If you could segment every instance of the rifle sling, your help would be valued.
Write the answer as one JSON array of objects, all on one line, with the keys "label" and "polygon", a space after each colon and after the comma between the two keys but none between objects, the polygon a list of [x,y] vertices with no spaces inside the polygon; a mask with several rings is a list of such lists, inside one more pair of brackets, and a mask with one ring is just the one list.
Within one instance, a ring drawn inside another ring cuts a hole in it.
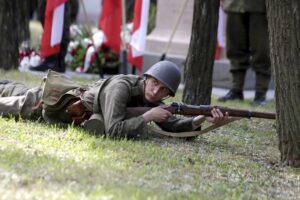
[{"label": "rifle sling", "polygon": [[148,126],[148,127],[150,130],[156,133],[158,133],[165,136],[180,137],[192,137],[204,134],[215,129],[225,125],[232,122],[241,119],[239,118],[231,118],[224,122],[216,124],[214,124],[200,131],[196,131],[180,132],[170,132],[155,128],[156,127]]}]

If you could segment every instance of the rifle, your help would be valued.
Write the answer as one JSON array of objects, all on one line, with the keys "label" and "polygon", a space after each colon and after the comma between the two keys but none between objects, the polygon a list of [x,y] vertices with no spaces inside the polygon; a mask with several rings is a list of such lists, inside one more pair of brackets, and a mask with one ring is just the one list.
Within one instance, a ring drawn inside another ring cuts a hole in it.
[{"label": "rifle", "polygon": [[[212,116],[210,111],[214,108],[218,108],[225,115],[226,111],[230,116],[234,117],[251,118],[275,119],[276,114],[272,112],[264,112],[254,111],[242,109],[236,109],[232,108],[215,106],[205,105],[198,105],[200,106],[183,104],[176,103],[172,103],[172,104],[164,108],[173,114],[177,114],[191,116],[203,115],[208,116]],[[153,108],[151,107],[127,107],[127,118],[130,118],[138,116],[143,114]]]}]

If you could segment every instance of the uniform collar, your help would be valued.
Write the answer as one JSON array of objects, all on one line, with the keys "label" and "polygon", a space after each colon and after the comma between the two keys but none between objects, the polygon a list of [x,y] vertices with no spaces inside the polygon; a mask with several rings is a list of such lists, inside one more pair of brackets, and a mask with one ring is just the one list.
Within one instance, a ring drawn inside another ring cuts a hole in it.
[{"label": "uniform collar", "polygon": [[139,96],[143,97],[144,95],[144,81],[143,79],[139,79],[137,82],[136,86],[132,87],[131,92],[132,92],[132,96]]},{"label": "uniform collar", "polygon": [[143,104],[147,104],[150,102],[146,101],[146,98],[145,100],[144,96],[145,80],[143,79],[139,79],[137,82],[136,86],[132,88],[131,93],[132,91],[132,96],[134,96],[138,98],[138,100],[139,98],[142,103],[143,101]]}]

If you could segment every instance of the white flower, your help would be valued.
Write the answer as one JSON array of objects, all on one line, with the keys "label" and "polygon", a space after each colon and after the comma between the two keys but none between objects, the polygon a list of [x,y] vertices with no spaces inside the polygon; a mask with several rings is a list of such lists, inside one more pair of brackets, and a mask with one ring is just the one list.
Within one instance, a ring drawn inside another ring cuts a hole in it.
[{"label": "white flower", "polygon": [[74,24],[70,26],[70,33],[71,37],[76,37],[78,35],[82,35],[82,31],[81,31],[79,26],[78,25],[74,25]]},{"label": "white flower", "polygon": [[70,52],[78,47],[79,43],[78,41],[71,41],[68,46],[68,52]]},{"label": "white flower", "polygon": [[101,46],[104,40],[104,33],[101,31],[96,32],[93,36],[93,38],[96,48],[97,48]]},{"label": "white flower", "polygon": [[85,38],[81,41],[81,45],[85,48],[87,48],[91,43],[92,45],[92,43],[91,39],[87,38]]},{"label": "white flower", "polygon": [[30,65],[30,63],[29,56],[28,58],[27,56],[23,58],[20,63],[19,70],[21,71],[28,70]]},{"label": "white flower", "polygon": [[30,62],[29,60],[30,66],[35,66],[39,65],[41,60],[39,55],[32,55],[30,58]]}]

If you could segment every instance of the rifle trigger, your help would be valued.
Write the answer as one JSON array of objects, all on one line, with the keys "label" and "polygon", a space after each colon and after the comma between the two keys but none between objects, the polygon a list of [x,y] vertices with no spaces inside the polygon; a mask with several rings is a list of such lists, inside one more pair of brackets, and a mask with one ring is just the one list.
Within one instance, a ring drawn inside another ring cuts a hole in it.
[{"label": "rifle trigger", "polygon": [[248,113],[248,118],[251,118],[252,116],[252,111],[249,110]]}]

